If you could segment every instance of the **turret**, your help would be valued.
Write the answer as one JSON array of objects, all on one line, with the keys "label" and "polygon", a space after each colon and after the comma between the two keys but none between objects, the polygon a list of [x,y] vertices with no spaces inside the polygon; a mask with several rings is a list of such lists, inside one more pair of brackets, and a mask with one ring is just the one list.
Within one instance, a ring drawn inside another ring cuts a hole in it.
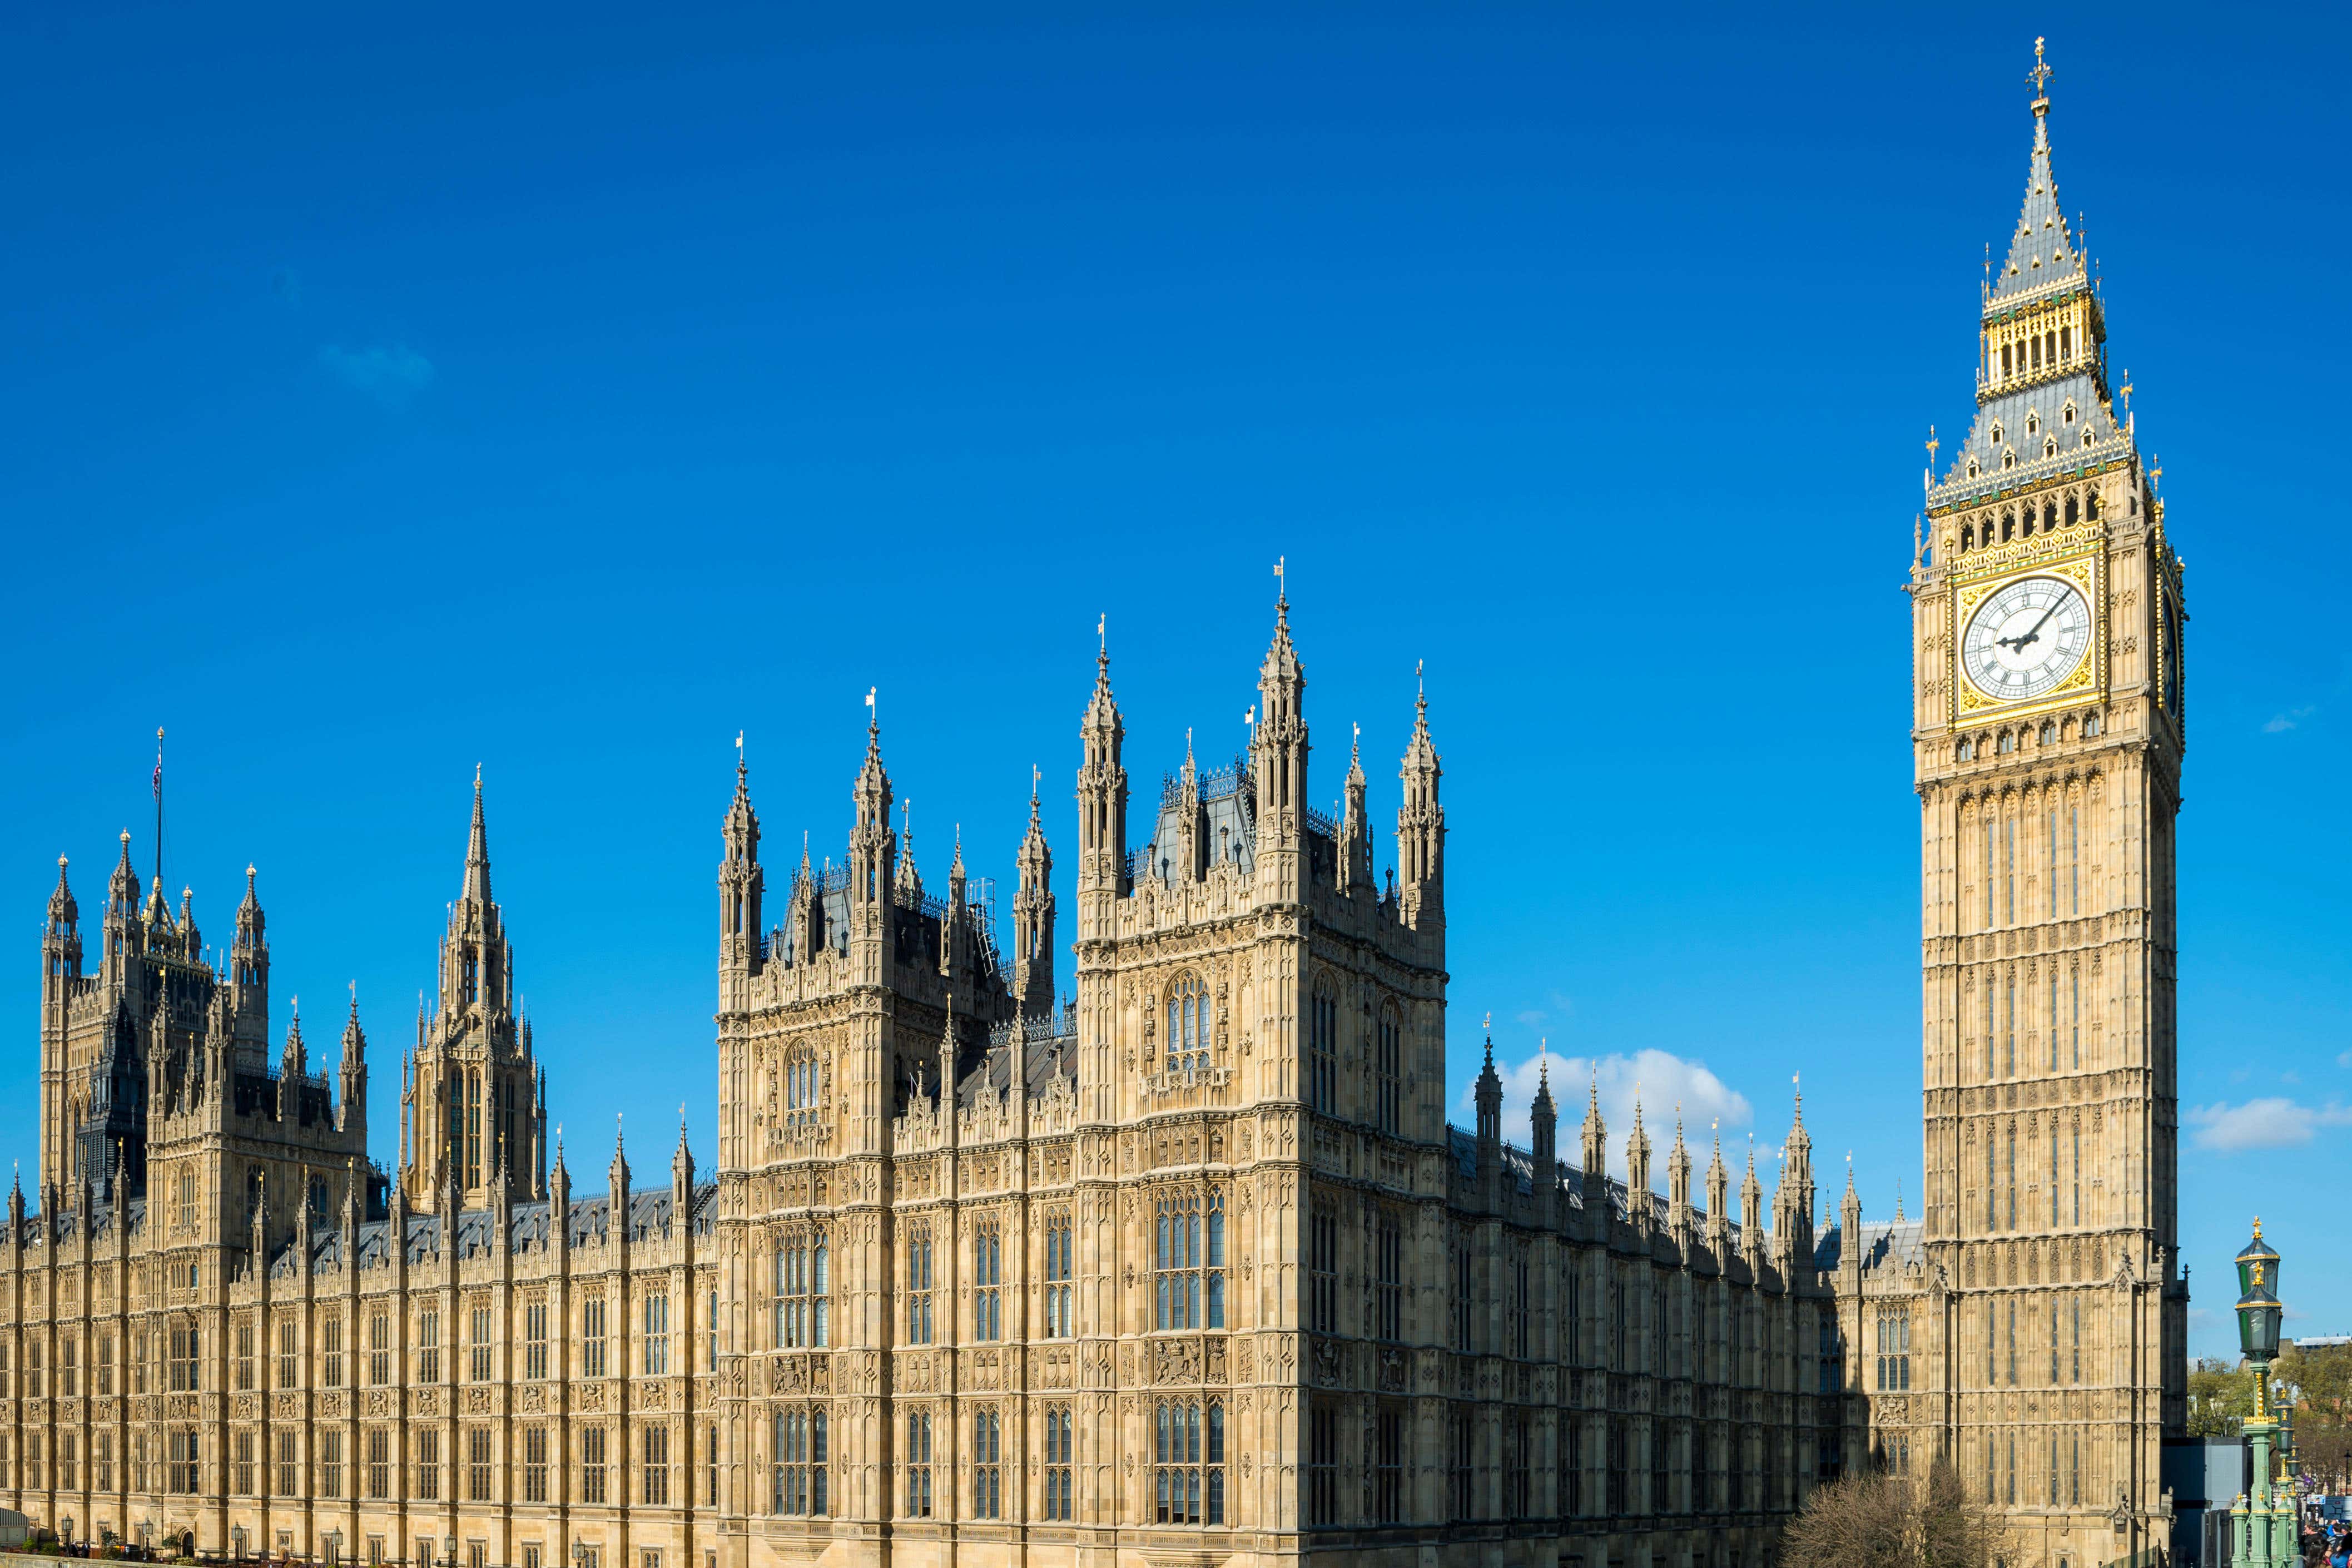
[{"label": "turret", "polygon": [[739,754],[735,790],[722,828],[724,853],[719,874],[721,938],[719,959],[722,1010],[739,1010],[749,1003],[740,987],[761,968],[763,875],[758,858],[760,826],[749,796],[747,769],[738,737]]},{"label": "turret", "polygon": [[140,884],[130,856],[131,837],[127,829],[121,832],[121,857],[110,878],[108,898],[102,920],[105,944],[101,958],[101,972],[110,985],[121,986],[132,972],[131,959],[140,949],[142,934],[138,911]]},{"label": "turret", "polygon": [[1501,1142],[1502,1084],[1494,1062],[1491,1037],[1486,1040],[1484,1062],[1475,1086],[1477,1165],[1482,1181],[1492,1179],[1500,1169]]},{"label": "turret", "polygon": [[339,1129],[348,1134],[355,1134],[354,1147],[364,1147],[367,1071],[365,1062],[365,1041],[358,1013],[355,983],[352,987],[350,1012],[341,1038],[341,1057],[338,1077]]},{"label": "turret", "polygon": [[1277,624],[1259,675],[1259,712],[1251,747],[1257,826],[1256,864],[1259,901],[1289,904],[1301,897],[1310,746],[1302,708],[1306,678],[1288,628],[1286,591],[1277,598]]},{"label": "turret", "polygon": [[1443,909],[1444,820],[1439,794],[1443,767],[1429,733],[1425,689],[1417,693],[1414,728],[1400,768],[1404,797],[1398,815],[1397,856],[1401,919],[1414,929],[1443,927]]},{"label": "turret", "polygon": [[1773,1225],[1776,1247],[1784,1268],[1809,1262],[1813,1251],[1814,1188],[1811,1168],[1811,1142],[1801,1120],[1801,1091],[1795,1093],[1791,1130],[1783,1147],[1782,1165],[1775,1194]]},{"label": "turret", "polygon": [[1551,1193],[1558,1185],[1557,1131],[1557,1107],[1549,1087],[1548,1052],[1539,1067],[1538,1086],[1531,1105],[1530,1116],[1534,1191],[1539,1194]]},{"label": "turret", "polygon": [[257,1035],[267,1022],[269,960],[264,913],[257,899],[255,867],[248,863],[245,895],[236,913],[229,968],[230,1005],[243,1026]]},{"label": "turret", "polygon": [[190,963],[199,962],[203,954],[201,935],[193,913],[193,888],[183,885],[177,926],[181,953]]},{"label": "turret", "polygon": [[1628,1218],[1638,1226],[1646,1230],[1654,1221],[1654,1197],[1651,1167],[1652,1145],[1644,1126],[1641,1102],[1637,1089],[1633,1125],[1626,1141]]},{"label": "turret", "polygon": [[888,935],[888,913],[896,868],[896,843],[888,824],[893,796],[878,743],[878,717],[869,718],[868,746],[853,790],[855,820],[849,841],[850,936],[856,979],[866,984],[879,984]]},{"label": "turret", "polygon": [[1860,1230],[1862,1215],[1861,1204],[1855,1188],[1850,1155],[1847,1165],[1845,1189],[1840,1204],[1841,1248],[1840,1258],[1842,1268],[1850,1272],[1858,1271],[1861,1256]]},{"label": "turret", "polygon": [[[1606,1201],[1606,1126],[1598,1105],[1597,1070],[1589,1089],[1588,1112],[1581,1125],[1581,1171],[1582,1193],[1588,1223],[1604,1223],[1609,1212]],[[1605,1225],[1601,1234],[1605,1235]]]},{"label": "turret", "polygon": [[688,1144],[687,1121],[681,1106],[679,1140],[671,1163],[671,1209],[673,1236],[683,1241],[690,1236],[695,1166]]},{"label": "turret", "polygon": [[[1054,993],[1054,931],[1055,907],[1051,886],[1052,857],[1042,829],[1037,773],[1033,768],[1033,790],[1028,826],[1017,856],[1018,880],[1013,904],[1013,991],[1019,1012],[1033,1019],[1050,1016]],[[1024,1088],[1016,1079],[1016,1090]]]},{"label": "turret", "polygon": [[1083,758],[1076,784],[1079,813],[1079,935],[1082,940],[1108,938],[1114,931],[1112,908],[1128,889],[1126,863],[1128,782],[1122,761],[1123,722],[1109,683],[1107,642],[1098,653],[1097,679],[1081,723]]},{"label": "turret", "polygon": [[1367,781],[1360,762],[1360,725],[1354,727],[1348,774],[1345,781],[1339,850],[1337,871],[1338,887],[1342,895],[1377,892],[1372,873],[1370,835],[1367,807]]},{"label": "turret", "polygon": [[307,1076],[307,1047],[299,1030],[299,1002],[297,997],[293,1003],[279,1064],[278,1114],[281,1126],[293,1127],[299,1120],[302,1079]]},{"label": "turret", "polygon": [[1681,1113],[1677,1106],[1675,1140],[1669,1157],[1669,1223],[1676,1237],[1679,1245],[1686,1248],[1692,1223],[1691,1186],[1692,1159],[1685,1142]]},{"label": "turret", "polygon": [[1748,1148],[1746,1172],[1741,1185],[1741,1202],[1742,1249],[1753,1261],[1761,1254],[1763,1244],[1763,1228],[1761,1188],[1756,1173],[1753,1142]]},{"label": "turret", "polygon": [[58,855],[58,881],[48,901],[43,942],[44,970],[43,989],[45,998],[64,996],[65,982],[80,976],[81,951],[78,927],[79,910],[68,882],[68,857]]}]

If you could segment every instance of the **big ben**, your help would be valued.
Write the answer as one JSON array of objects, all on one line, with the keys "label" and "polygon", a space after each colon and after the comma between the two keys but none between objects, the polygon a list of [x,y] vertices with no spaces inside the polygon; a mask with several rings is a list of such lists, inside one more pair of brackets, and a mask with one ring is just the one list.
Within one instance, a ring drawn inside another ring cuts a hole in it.
[{"label": "big ben", "polygon": [[1982,293],[1974,418],[1964,441],[1927,479],[1927,526],[1913,563],[1915,770],[1921,807],[1925,1237],[1937,1293],[1939,1426],[1960,1475],[2044,1543],[2048,1561],[2100,1562],[2164,1545],[2159,1465],[2163,1437],[2183,1425],[2187,1289],[2177,1261],[2176,825],[2184,745],[2181,565],[2129,412],[2129,384],[2111,369],[2103,300],[2052,173],[2046,66],[2037,39],[2030,171],[2021,209],[2006,247],[1990,250]]}]

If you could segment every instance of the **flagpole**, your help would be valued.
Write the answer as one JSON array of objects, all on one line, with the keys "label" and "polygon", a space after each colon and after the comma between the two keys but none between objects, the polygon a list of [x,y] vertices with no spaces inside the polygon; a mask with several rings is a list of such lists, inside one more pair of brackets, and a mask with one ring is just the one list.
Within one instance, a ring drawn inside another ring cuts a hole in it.
[{"label": "flagpole", "polygon": [[163,728],[159,726],[156,732],[158,751],[152,783],[156,815],[156,829],[153,857],[155,887],[161,888],[161,858],[163,827],[163,810],[162,791]]}]

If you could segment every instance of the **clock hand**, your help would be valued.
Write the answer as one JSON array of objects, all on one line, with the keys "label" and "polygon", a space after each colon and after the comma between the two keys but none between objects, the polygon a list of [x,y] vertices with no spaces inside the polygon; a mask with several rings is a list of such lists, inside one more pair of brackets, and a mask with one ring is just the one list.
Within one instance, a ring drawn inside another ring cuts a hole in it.
[{"label": "clock hand", "polygon": [[2032,627],[2017,637],[1997,639],[1998,646],[2009,646],[2021,652],[2024,647],[2037,640],[2040,630],[2064,603],[2066,595],[2061,595]]}]

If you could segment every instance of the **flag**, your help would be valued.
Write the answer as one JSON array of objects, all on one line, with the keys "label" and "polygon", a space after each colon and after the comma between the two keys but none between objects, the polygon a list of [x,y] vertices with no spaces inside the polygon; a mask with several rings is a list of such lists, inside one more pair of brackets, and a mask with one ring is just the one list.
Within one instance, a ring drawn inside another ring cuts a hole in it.
[{"label": "flag", "polygon": [[876,699],[876,689],[870,688],[865,699],[865,705],[870,709],[875,706]]}]

